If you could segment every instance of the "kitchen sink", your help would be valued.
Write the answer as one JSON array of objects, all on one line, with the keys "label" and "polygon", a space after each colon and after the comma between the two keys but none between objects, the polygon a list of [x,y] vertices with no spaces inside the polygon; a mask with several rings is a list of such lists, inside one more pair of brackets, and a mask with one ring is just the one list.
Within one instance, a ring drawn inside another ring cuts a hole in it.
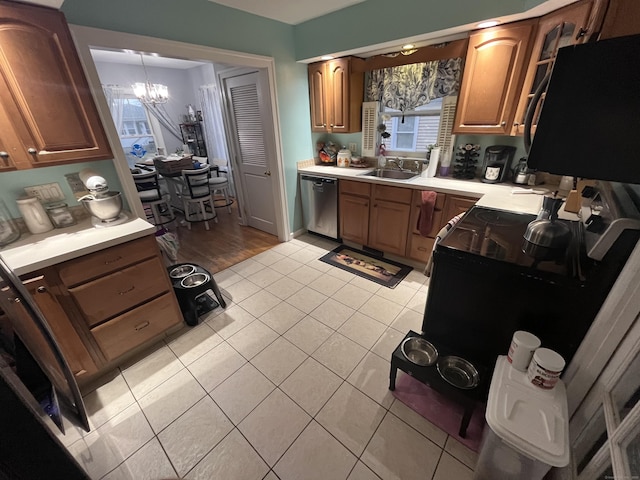
[{"label": "kitchen sink", "polygon": [[412,171],[397,170],[395,169],[381,168],[377,168],[372,171],[360,175],[365,176],[369,176],[383,178],[402,180],[412,179],[420,174]]}]

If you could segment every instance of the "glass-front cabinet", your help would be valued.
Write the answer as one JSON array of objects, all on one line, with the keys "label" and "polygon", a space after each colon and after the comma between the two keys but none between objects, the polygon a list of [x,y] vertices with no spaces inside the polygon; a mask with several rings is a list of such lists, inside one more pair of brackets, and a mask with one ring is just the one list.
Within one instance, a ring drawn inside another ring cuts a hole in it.
[{"label": "glass-front cabinet", "polygon": [[[518,104],[512,131],[512,135],[522,135],[524,131],[524,124],[526,111],[537,89],[545,77],[552,69],[558,49],[567,46],[582,43],[587,32],[593,5],[593,0],[584,0],[558,10],[541,18],[538,27],[538,32],[532,50],[526,77],[523,85],[522,94]],[[541,99],[538,103],[532,124],[532,133],[534,133],[544,99],[544,92]]]},{"label": "glass-front cabinet", "polygon": [[637,337],[639,327],[637,323],[633,327],[631,337],[637,336],[633,342],[626,341],[620,347],[581,406],[572,418],[571,433],[576,436],[572,440],[575,474],[577,480],[629,479],[640,478],[640,401],[640,341]]}]

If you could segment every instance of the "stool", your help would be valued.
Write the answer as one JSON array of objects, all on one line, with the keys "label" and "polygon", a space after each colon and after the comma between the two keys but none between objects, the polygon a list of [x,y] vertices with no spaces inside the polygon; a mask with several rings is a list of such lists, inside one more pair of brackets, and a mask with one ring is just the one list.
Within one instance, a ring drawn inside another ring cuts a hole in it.
[{"label": "stool", "polygon": [[[191,229],[191,223],[196,221],[204,221],[206,230],[209,230],[209,220],[213,220],[218,223],[217,216],[212,195],[211,187],[209,183],[210,173],[210,166],[206,165],[198,169],[182,170],[182,175],[184,182],[186,188],[183,188],[182,197],[185,219],[188,223],[188,228]],[[196,211],[191,211],[191,206],[196,206]],[[209,205],[211,211],[209,212],[205,206]],[[195,216],[195,220],[191,218]]]},{"label": "stool", "polygon": [[159,226],[169,223],[175,220],[175,215],[171,207],[168,193],[164,194],[161,190],[160,186],[158,173],[154,171],[146,173],[132,173],[139,197],[145,210],[147,220],[154,225]]}]

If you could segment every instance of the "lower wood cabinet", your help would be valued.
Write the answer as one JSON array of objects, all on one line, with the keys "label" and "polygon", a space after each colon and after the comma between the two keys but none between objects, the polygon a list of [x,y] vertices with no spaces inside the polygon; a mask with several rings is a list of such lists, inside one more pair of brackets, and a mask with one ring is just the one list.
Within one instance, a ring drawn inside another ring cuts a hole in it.
[{"label": "lower wood cabinet", "polygon": [[405,256],[407,238],[409,227],[409,220],[411,213],[411,201],[412,193],[410,189],[377,185],[373,185],[372,197],[372,203],[369,214],[369,240],[367,245],[377,250],[402,256]]},{"label": "lower wood cabinet", "polygon": [[422,190],[341,179],[339,183],[340,236],[346,240],[384,252],[406,257],[426,263],[432,251],[436,236],[443,226],[455,215],[465,212],[477,202],[476,198],[441,193],[437,194],[431,229],[427,236],[422,236],[417,227],[422,201]]},{"label": "lower wood cabinet", "polygon": [[[89,378],[114,365],[114,362],[133,350],[157,340],[183,323],[183,318],[156,241],[152,235],[109,248],[46,268],[22,279],[50,326],[73,373],[79,381]],[[36,349],[39,341],[36,331],[31,331],[20,324],[14,328],[25,344],[30,344]],[[11,303],[3,302],[5,295],[0,295],[0,307],[11,309],[12,316],[22,319]]]}]

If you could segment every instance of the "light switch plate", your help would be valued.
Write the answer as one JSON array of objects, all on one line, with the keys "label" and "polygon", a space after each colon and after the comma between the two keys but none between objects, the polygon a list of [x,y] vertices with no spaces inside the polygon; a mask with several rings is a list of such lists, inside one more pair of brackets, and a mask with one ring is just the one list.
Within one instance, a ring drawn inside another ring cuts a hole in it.
[{"label": "light switch plate", "polygon": [[349,150],[353,153],[351,154],[356,154],[357,152],[357,143],[349,143]]},{"label": "light switch plate", "polygon": [[34,196],[43,203],[48,203],[59,202],[65,200],[65,196],[61,189],[60,185],[57,183],[48,183],[50,184],[45,184],[33,186],[29,186],[24,188],[25,193],[29,196]]}]

